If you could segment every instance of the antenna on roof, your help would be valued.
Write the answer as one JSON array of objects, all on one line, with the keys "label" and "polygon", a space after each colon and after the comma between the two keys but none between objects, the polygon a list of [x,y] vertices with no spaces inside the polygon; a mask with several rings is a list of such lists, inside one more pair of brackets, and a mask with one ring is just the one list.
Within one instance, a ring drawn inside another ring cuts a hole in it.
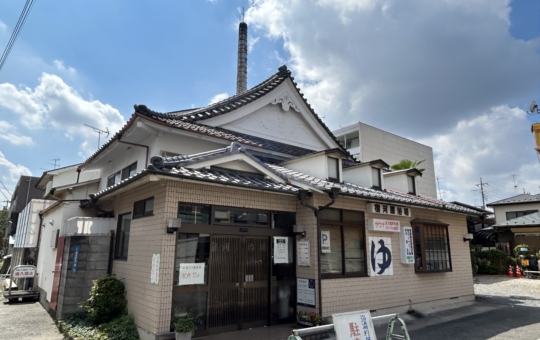
[{"label": "antenna on roof", "polygon": [[537,103],[534,101],[532,101],[530,105],[530,112],[526,112],[529,114],[540,114],[540,110]]},{"label": "antenna on roof", "polygon": [[54,161],[54,165],[53,163],[49,163],[47,164],[53,165],[53,170],[57,169],[57,166],[60,167],[60,164],[57,164],[60,159],[52,159],[50,160]]},{"label": "antenna on roof", "polygon": [[96,132],[98,133],[98,150],[100,146],[100,138],[101,134],[106,134],[106,139],[109,135],[109,131],[107,127],[106,126],[106,130],[102,130],[91,126],[86,124],[82,124],[84,125],[91,128]]},{"label": "antenna on roof", "polygon": [[245,15],[245,11],[243,6],[242,9],[242,13],[241,22],[244,22]]}]

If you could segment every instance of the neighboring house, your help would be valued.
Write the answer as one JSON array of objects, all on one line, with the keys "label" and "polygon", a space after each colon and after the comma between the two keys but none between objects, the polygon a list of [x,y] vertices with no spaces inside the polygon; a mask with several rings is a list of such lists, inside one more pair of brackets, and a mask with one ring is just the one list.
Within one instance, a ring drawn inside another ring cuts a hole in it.
[{"label": "neighboring house", "polygon": [[[101,179],[99,171],[76,172],[78,165],[70,166],[44,172],[35,187],[43,190],[43,198],[49,202],[48,206],[39,212],[41,227],[39,234],[41,241],[36,263],[38,274],[38,283],[40,294],[40,301],[45,308],[56,311],[56,315],[60,317],[67,313],[78,311],[76,304],[88,297],[93,280],[108,272],[108,255],[110,251],[110,240],[111,218],[99,218],[107,214],[95,209],[86,209],[81,208],[88,199],[91,193],[98,191]],[[68,275],[67,266],[62,266],[63,256],[63,245],[72,241],[83,247],[78,262],[76,272]],[[90,264],[90,257],[96,258],[96,249],[90,249],[100,238],[105,240],[102,245],[100,251],[104,257],[97,268],[95,261]],[[71,280],[78,280],[77,284],[65,290]],[[60,281],[63,273],[65,279]]]},{"label": "neighboring house", "polygon": [[42,197],[42,191],[36,188],[35,185],[39,179],[39,177],[21,176],[13,192],[8,211],[8,222],[4,236],[4,243],[3,245],[5,254],[11,254],[14,241],[14,235],[16,234],[19,217],[19,215],[31,200],[33,199]]},{"label": "neighboring house", "polygon": [[[538,252],[540,249],[540,233],[534,228],[534,217],[540,211],[540,194],[535,195],[525,194],[520,194],[515,196],[487,204],[487,206],[494,209],[496,223],[493,228],[497,231],[499,242],[508,244],[508,249],[512,250],[516,245],[525,243],[532,247]],[[530,215],[533,218],[524,218]]]},{"label": "neighboring house", "polygon": [[418,166],[425,169],[421,177],[416,177],[416,185],[419,194],[435,198],[437,198],[436,179],[435,175],[433,151],[431,147],[422,144],[396,135],[360,122],[338,129],[333,132],[340,142],[358,161],[367,162],[372,160],[381,159],[391,165],[399,163],[401,160],[406,159],[413,161],[425,161]]},{"label": "neighboring house", "polygon": [[469,205],[461,202],[453,201],[452,203],[477,211],[477,215],[471,215],[467,216],[467,224],[468,232],[473,235],[473,239],[472,243],[488,249],[497,247],[498,242],[496,232],[494,228],[492,227],[495,223],[493,212],[479,207]]},{"label": "neighboring house", "polygon": [[[99,189],[80,204],[81,208],[100,212],[114,217],[115,242],[112,251],[111,271],[125,283],[129,309],[144,339],[173,338],[170,326],[174,313],[190,310],[203,313],[203,323],[197,332],[197,336],[294,321],[296,311],[317,312],[328,318],[334,313],[363,309],[374,310],[378,313],[405,312],[412,306],[415,310],[474,300],[468,244],[462,240],[467,233],[466,215],[477,214],[476,210],[419,195],[411,182],[422,174],[414,169],[385,174],[389,164],[384,160],[356,161],[314,112],[300,92],[286,67],[281,67],[277,73],[253,88],[207,107],[164,113],[155,112],[142,105],[136,105],[134,114],[120,131],[77,168],[78,172],[98,171],[100,175]],[[67,278],[73,270],[76,243],[64,245],[64,262]]]}]

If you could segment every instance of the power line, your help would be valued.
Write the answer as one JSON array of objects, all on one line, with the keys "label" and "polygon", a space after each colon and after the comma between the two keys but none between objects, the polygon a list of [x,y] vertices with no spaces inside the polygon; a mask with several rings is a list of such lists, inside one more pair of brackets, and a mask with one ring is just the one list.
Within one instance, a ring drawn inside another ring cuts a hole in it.
[{"label": "power line", "polygon": [[0,59],[0,72],[5,62],[10,53],[12,48],[22,28],[34,3],[34,0],[27,0],[24,7],[22,12],[14,29],[6,47]]}]

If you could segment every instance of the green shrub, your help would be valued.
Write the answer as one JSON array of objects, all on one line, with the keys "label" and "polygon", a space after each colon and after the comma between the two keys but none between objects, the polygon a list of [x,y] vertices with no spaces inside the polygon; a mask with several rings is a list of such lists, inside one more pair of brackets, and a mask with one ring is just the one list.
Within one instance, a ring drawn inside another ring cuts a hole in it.
[{"label": "green shrub", "polygon": [[139,339],[138,331],[131,316],[126,315],[122,315],[111,320],[110,322],[102,324],[96,327],[90,320],[88,312],[83,312],[81,313],[73,314],[57,321],[58,329],[64,334],[65,338],[70,338],[84,340],[135,340]]},{"label": "green shrub", "polygon": [[132,317],[128,315],[123,315],[116,318],[110,322],[98,326],[99,334],[107,337],[102,339],[112,340],[132,340],[139,339],[139,335],[136,327]]},{"label": "green shrub", "polygon": [[124,285],[122,281],[113,276],[105,275],[93,281],[93,286],[91,290],[89,299],[85,302],[79,303],[79,307],[85,308],[88,313],[88,320],[95,325],[103,324],[115,318],[115,317],[127,314],[127,302],[124,296]]},{"label": "green shrub", "polygon": [[492,249],[490,250],[481,251],[476,253],[478,268],[478,274],[488,274],[495,275],[497,274],[502,275],[507,274],[509,262],[509,257],[501,250]]}]

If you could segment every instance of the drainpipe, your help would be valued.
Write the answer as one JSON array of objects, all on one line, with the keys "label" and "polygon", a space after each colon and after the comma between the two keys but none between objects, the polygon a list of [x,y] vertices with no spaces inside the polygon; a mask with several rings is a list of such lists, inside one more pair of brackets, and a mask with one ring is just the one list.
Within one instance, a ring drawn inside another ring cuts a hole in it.
[{"label": "drainpipe", "polygon": [[304,202],[308,195],[308,191],[303,189],[299,190],[298,196],[297,196],[300,201],[301,205],[313,210],[317,221],[317,238],[316,245],[317,243],[318,273],[318,281],[319,301],[320,311],[321,317],[323,313],[322,296],[322,286],[320,258],[320,241],[321,233],[319,219],[319,212],[325,209],[334,204],[339,194],[340,188],[332,187],[329,195],[332,201],[320,208],[317,208]]},{"label": "drainpipe", "polygon": [[123,141],[121,141],[122,136],[121,133],[118,137],[117,141],[120,143],[136,146],[142,147],[146,148],[146,157],[145,168],[148,164],[149,152],[149,147],[145,145],[134,143]]}]

